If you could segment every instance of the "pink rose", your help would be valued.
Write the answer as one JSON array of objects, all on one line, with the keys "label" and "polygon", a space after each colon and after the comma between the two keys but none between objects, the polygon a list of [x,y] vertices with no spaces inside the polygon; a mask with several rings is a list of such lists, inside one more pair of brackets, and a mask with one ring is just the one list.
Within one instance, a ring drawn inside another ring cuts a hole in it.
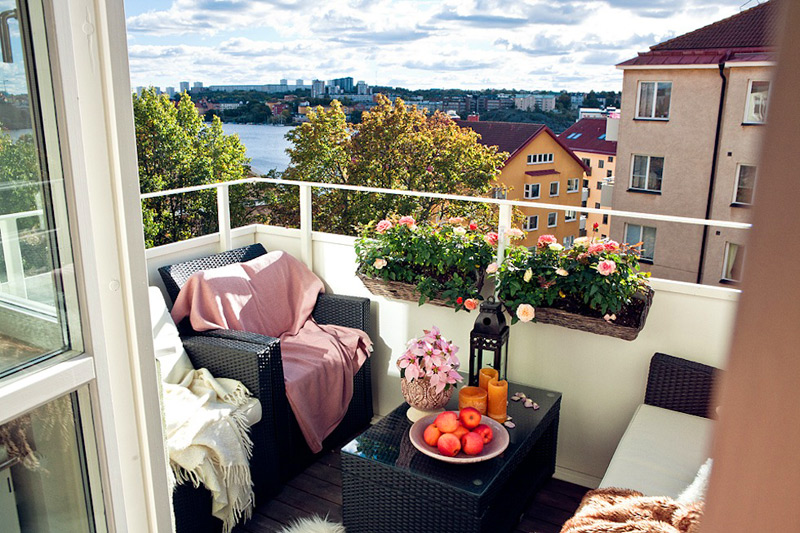
[{"label": "pink rose", "polygon": [[459,225],[463,223],[464,219],[461,217],[451,217],[448,219],[448,223],[452,225]]},{"label": "pink rose", "polygon": [[415,220],[410,216],[403,216],[397,221],[398,225],[405,225],[409,227],[410,228],[416,225]]},{"label": "pink rose", "polygon": [[498,234],[495,232],[488,232],[484,237],[485,242],[490,245],[492,246],[497,245],[498,241]]},{"label": "pink rose", "polygon": [[388,220],[381,220],[381,221],[377,223],[376,230],[378,233],[382,234],[386,232],[388,230],[392,228],[392,223]]},{"label": "pink rose", "polygon": [[548,234],[549,235],[542,235],[538,238],[537,243],[537,247],[544,248],[551,244],[557,243],[556,237]]},{"label": "pink rose", "polygon": [[607,276],[615,272],[617,267],[615,262],[611,260],[604,260],[599,262],[597,266],[598,273],[604,276]]},{"label": "pink rose", "polygon": [[615,251],[619,249],[619,243],[615,241],[611,240],[605,244],[605,250],[610,251]]},{"label": "pink rose", "polygon": [[374,261],[373,266],[375,268],[379,270],[383,268],[387,265],[387,261],[383,258],[379,258]]},{"label": "pink rose", "polygon": [[596,254],[605,251],[605,245],[602,243],[592,243],[588,248],[588,253],[591,254]]},{"label": "pink rose", "polygon": [[471,298],[464,301],[464,306],[467,310],[471,311],[477,308],[478,304],[478,300],[473,298]]},{"label": "pink rose", "polygon": [[529,304],[520,304],[516,311],[516,315],[520,321],[525,322],[529,322],[535,318],[535,311],[533,307]]},{"label": "pink rose", "polygon": [[525,235],[524,234],[519,228],[511,228],[505,233],[511,238],[521,238]]},{"label": "pink rose", "polygon": [[497,263],[496,262],[492,262],[487,266],[486,271],[489,274],[493,274],[497,272],[499,267]]}]

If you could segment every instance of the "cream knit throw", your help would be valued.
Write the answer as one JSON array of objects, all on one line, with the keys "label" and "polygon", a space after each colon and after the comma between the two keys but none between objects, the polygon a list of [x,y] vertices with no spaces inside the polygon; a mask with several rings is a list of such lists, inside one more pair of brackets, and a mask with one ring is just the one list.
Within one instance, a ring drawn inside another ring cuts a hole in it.
[{"label": "cream knit throw", "polygon": [[188,372],[179,384],[162,383],[167,443],[170,460],[177,482],[191,481],[197,488],[201,482],[212,494],[212,514],[223,522],[223,533],[228,533],[242,517],[251,518],[254,501],[249,464],[253,444],[247,432],[248,428],[244,416],[236,410],[249,399],[250,393],[239,381],[222,378],[214,378],[206,368]]}]

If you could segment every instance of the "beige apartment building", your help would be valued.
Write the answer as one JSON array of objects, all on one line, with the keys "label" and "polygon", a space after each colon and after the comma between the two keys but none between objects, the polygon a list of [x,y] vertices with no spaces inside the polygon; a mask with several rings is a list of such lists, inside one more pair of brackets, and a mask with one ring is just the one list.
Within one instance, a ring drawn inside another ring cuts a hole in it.
[{"label": "beige apartment building", "polygon": [[[648,51],[617,66],[624,71],[622,110],[619,131],[617,174],[613,194],[613,209],[718,220],[746,222],[750,220],[749,210],[759,179],[756,166],[763,126],[766,120],[771,74],[773,67],[774,19],[778,12],[773,2],[767,2],[708,26],[654,46]],[[613,239],[630,243],[643,242],[642,255],[644,265],[655,277],[708,284],[735,284],[741,279],[747,230],[706,227],[614,217],[609,232]]]},{"label": "beige apartment building", "polygon": [[[605,118],[582,118],[558,136],[584,163],[589,168],[583,183],[583,199],[582,206],[599,209],[612,207],[608,205],[603,205],[602,198],[603,188],[613,185],[615,175],[619,118],[603,117]],[[610,235],[610,214],[587,213],[582,223],[585,227],[586,234],[604,238]],[[593,229],[597,223],[597,232]]]}]

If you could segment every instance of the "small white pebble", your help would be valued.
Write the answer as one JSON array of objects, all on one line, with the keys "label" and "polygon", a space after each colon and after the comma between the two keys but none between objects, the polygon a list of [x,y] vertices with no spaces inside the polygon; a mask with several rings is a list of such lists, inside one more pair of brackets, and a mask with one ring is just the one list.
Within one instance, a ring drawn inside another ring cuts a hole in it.
[{"label": "small white pebble", "polygon": [[534,402],[532,407],[533,407],[534,410],[537,410],[541,407],[538,404]]},{"label": "small white pebble", "polygon": [[505,423],[504,421],[504,426],[505,426],[511,429],[515,428],[515,423],[514,423],[510,421],[506,421]]},{"label": "small white pebble", "polygon": [[525,408],[529,408],[533,407],[534,404],[532,400],[528,399],[526,399],[524,403]]}]

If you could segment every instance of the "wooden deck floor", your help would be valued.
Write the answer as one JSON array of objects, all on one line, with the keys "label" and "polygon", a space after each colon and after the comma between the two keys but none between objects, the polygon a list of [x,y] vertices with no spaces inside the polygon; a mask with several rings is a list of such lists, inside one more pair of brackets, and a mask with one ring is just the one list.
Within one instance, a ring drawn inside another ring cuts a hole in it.
[{"label": "wooden deck floor", "polygon": [[[268,533],[279,531],[295,518],[313,515],[328,516],[329,521],[342,522],[342,503],[340,457],[339,452],[330,452],[288,483],[286,487],[272,500],[259,506],[249,522],[236,528],[234,533]],[[558,533],[563,523],[572,516],[587,488],[562,481],[552,479],[533,497],[514,533]]]}]

